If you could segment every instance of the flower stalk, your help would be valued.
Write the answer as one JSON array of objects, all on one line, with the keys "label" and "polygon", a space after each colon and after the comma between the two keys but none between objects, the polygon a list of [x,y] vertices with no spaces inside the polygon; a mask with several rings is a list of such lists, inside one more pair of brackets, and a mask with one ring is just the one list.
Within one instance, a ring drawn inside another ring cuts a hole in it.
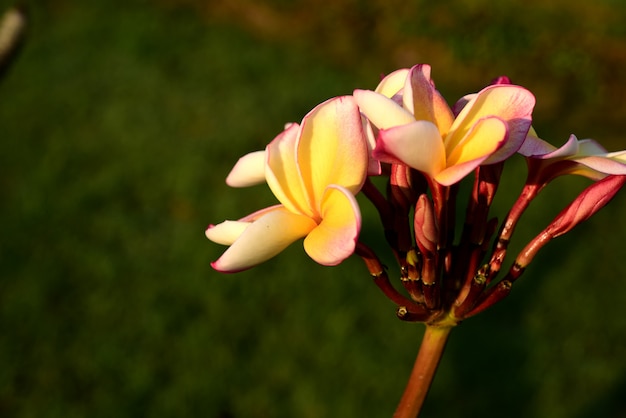
[{"label": "flower stalk", "polygon": [[417,417],[424,403],[442,356],[451,330],[454,325],[426,325],[426,327],[419,351],[409,378],[407,385],[395,412],[392,418],[413,418]]}]

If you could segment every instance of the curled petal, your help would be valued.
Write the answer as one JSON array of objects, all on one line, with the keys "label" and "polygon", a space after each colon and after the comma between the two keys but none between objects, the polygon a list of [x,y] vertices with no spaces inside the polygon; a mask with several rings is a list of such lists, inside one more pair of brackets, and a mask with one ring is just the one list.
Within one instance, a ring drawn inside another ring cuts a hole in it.
[{"label": "curled petal", "polygon": [[369,122],[366,117],[362,115],[363,129],[366,140],[368,152],[368,166],[367,175],[372,176],[377,176],[381,175],[382,171],[381,163],[376,159],[372,156],[372,151],[375,147],[376,141],[376,137],[373,126]]},{"label": "curled petal", "polygon": [[397,94],[403,89],[409,70],[407,69],[399,69],[389,74],[383,78],[377,87],[375,92],[379,93],[389,98],[391,98]]},{"label": "curled petal", "polygon": [[[469,94],[464,96],[460,99],[454,104],[452,109],[455,116],[458,115],[463,108],[471,99],[477,95],[477,93],[472,93],[474,94]],[[506,76],[498,76],[491,81],[490,85],[505,84],[513,84],[510,79]]]},{"label": "curled petal", "polygon": [[282,205],[274,205],[254,212],[236,221],[227,220],[217,225],[210,225],[205,232],[206,237],[212,241],[224,245],[231,245],[243,232],[251,223],[266,214],[282,207]]},{"label": "curled petal", "polygon": [[440,184],[444,186],[449,186],[459,182],[478,167],[486,158],[482,158],[473,160],[448,167],[439,173],[434,177],[435,181]]},{"label": "curled petal", "polygon": [[477,96],[477,93],[472,93],[464,96],[455,103],[452,108],[452,111],[455,117],[459,114],[462,109],[467,105],[467,103]]},{"label": "curled petal", "polygon": [[[575,135],[570,135],[569,139],[564,145],[557,149],[555,149],[550,145],[543,146],[545,150],[549,150],[551,146],[554,150],[544,153],[540,153],[537,151],[541,151],[541,146],[539,141],[544,142],[536,137],[532,142],[535,148],[532,155],[527,156],[546,160],[551,159],[572,157],[578,153],[579,149],[579,142]],[[526,140],[523,147],[527,148],[526,142],[531,142]],[[521,154],[528,153],[526,149]]]},{"label": "curled petal", "polygon": [[571,174],[584,176],[596,181],[610,175],[626,175],[626,163],[625,152],[607,153],[605,148],[595,141],[590,139],[578,140],[575,135],[571,135],[566,143],[558,149],[538,138],[530,134],[518,152],[528,158],[534,170],[544,170],[544,177]]},{"label": "curled petal", "polygon": [[563,146],[552,152],[536,157],[543,159],[564,158],[574,156],[578,151],[579,147],[577,138],[573,135],[571,135],[567,142]]},{"label": "curled petal", "polygon": [[[316,223],[308,217],[293,213],[282,207],[277,207],[276,209],[268,212],[247,226],[238,237],[219,259],[212,264],[213,268],[222,272],[236,272],[244,270],[259,264],[275,256],[292,243],[305,236],[316,227]],[[234,225],[223,228],[228,228],[234,231],[238,226]],[[220,225],[207,229],[207,236],[210,231],[215,229]],[[227,232],[222,232],[221,236],[227,236]]]},{"label": "curled petal", "polygon": [[558,149],[545,141],[537,137],[532,128],[528,136],[518,151],[521,154],[527,157],[546,160],[552,159],[575,158],[579,156],[584,156],[603,155],[609,157],[605,148],[596,141],[591,139],[578,140],[576,136],[572,134],[566,143]]},{"label": "curled petal", "polygon": [[535,134],[533,129],[531,128],[532,133],[530,132],[520,148],[518,149],[518,153],[526,157],[537,158],[549,153],[553,152],[557,150],[553,145],[541,139]]},{"label": "curled petal", "polygon": [[446,137],[445,144],[448,152],[456,146],[477,121],[485,117],[494,116],[498,117],[506,122],[508,126],[508,138],[505,144],[493,155],[489,158],[488,162],[493,163],[501,161],[507,158],[519,149],[526,138],[531,125],[531,115],[535,102],[534,96],[527,90],[519,86],[499,84],[487,87],[474,96],[461,111],[450,129],[450,134]]},{"label": "curled petal", "polygon": [[438,129],[433,123],[426,121],[414,121],[413,123],[397,126],[380,132],[374,152],[374,156],[382,161],[391,163],[400,162],[424,173],[433,176],[446,167],[446,158],[442,140]]},{"label": "curled petal", "polygon": [[375,126],[379,129],[387,129],[394,126],[403,125],[415,121],[414,116],[393,100],[383,95],[367,90],[354,90],[353,95],[361,111],[371,122]]},{"label": "curled petal", "polygon": [[331,99],[319,105],[303,118],[301,133],[298,140],[296,159],[301,178],[315,211],[318,211],[321,200],[329,183],[344,186],[354,194],[358,193],[366,178],[369,159],[367,144],[362,123],[361,114],[352,96],[344,96]]},{"label": "curled petal", "polygon": [[225,245],[232,245],[252,222],[234,221],[227,220],[217,225],[210,225],[205,232],[206,237],[210,240],[218,244]]},{"label": "curled petal", "polygon": [[298,124],[291,124],[266,147],[267,156],[267,161],[265,175],[268,185],[278,200],[288,209],[293,212],[312,216],[311,205],[307,194],[302,182],[299,169],[296,160],[296,150],[300,127]]},{"label": "curled petal", "polygon": [[265,182],[265,163],[266,155],[265,151],[257,151],[245,155],[239,159],[227,177],[225,182],[232,187],[247,187]]},{"label": "curled petal", "polygon": [[445,137],[454,120],[454,116],[452,111],[443,97],[436,89],[430,77],[431,67],[424,64],[415,66],[411,69],[409,77],[406,82],[403,99],[405,108],[414,115],[415,120],[425,120],[434,123],[438,128],[442,137]]},{"label": "curled petal", "polygon": [[304,240],[304,249],[310,257],[320,264],[330,266],[339,264],[353,253],[360,230],[361,224],[361,216],[358,204],[353,194],[345,188],[337,185],[330,185],[326,190],[321,205],[322,220],[317,227],[312,230]]}]

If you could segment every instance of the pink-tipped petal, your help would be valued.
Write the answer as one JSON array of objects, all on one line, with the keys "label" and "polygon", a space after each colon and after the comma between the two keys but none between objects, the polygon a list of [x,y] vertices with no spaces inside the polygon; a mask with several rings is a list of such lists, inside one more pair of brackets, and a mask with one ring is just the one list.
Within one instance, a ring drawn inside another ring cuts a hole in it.
[{"label": "pink-tipped petal", "polygon": [[311,206],[299,172],[296,161],[296,150],[300,129],[299,124],[290,124],[287,129],[277,136],[266,148],[267,156],[267,161],[265,175],[268,185],[276,197],[286,208],[295,213],[299,213],[312,216]]},{"label": "pink-tipped petal", "polygon": [[518,149],[518,153],[526,157],[537,158],[549,153],[553,152],[557,150],[553,145],[541,139],[537,136],[529,133],[527,137],[520,148]]},{"label": "pink-tipped petal", "polygon": [[411,70],[405,86],[403,100],[404,106],[409,112],[413,114],[416,120],[424,120],[434,123],[438,128],[442,137],[445,137],[454,120],[454,116],[452,111],[443,97],[436,89],[430,77],[431,69],[429,65],[422,64],[414,66]]},{"label": "pink-tipped petal", "polygon": [[296,158],[300,175],[308,193],[309,199],[315,209],[319,211],[319,205],[326,188],[330,184],[336,184],[345,187],[355,194],[360,190],[366,177],[369,160],[367,144],[363,129],[361,115],[354,99],[350,96],[344,96],[331,99],[319,105],[306,115],[302,123],[301,135],[298,140]]},{"label": "pink-tipped petal", "polygon": [[437,127],[429,121],[416,121],[412,123],[391,128],[380,132],[374,152],[374,156],[384,162],[394,162],[399,161],[417,170],[433,176],[446,167],[446,158],[442,140]]},{"label": "pink-tipped petal", "polygon": [[236,272],[244,270],[259,264],[275,256],[292,243],[306,235],[317,226],[313,220],[306,216],[295,214],[283,208],[279,208],[264,215],[248,226],[237,239],[212,266],[217,270],[223,272]]},{"label": "pink-tipped petal", "polygon": [[493,163],[501,161],[509,157],[519,149],[526,138],[531,125],[531,116],[535,103],[535,97],[527,90],[519,86],[499,84],[487,87],[474,96],[461,111],[450,129],[450,133],[446,138],[445,146],[449,154],[477,121],[485,117],[494,116],[498,117],[506,122],[508,126],[508,138],[505,144],[489,158],[488,162]]},{"label": "pink-tipped petal", "polygon": [[415,121],[414,116],[394,101],[387,97],[381,94],[366,90],[354,90],[353,95],[362,113],[370,120],[373,125],[379,129],[387,129],[391,127],[406,124]]},{"label": "pink-tipped petal", "polygon": [[532,157],[547,160],[551,159],[564,158],[571,157],[577,154],[579,150],[579,142],[575,135],[570,135],[569,139],[564,145],[559,148],[547,153],[541,154],[536,154]]},{"label": "pink-tipped petal", "polygon": [[444,186],[450,186],[459,182],[469,174],[473,172],[476,168],[484,162],[486,158],[483,157],[478,159],[455,165],[448,167],[434,176],[434,180],[438,183]]},{"label": "pink-tipped petal", "polygon": [[265,182],[265,165],[266,155],[265,151],[257,151],[245,155],[239,159],[229,174],[226,179],[226,184],[232,187],[247,187]]},{"label": "pink-tipped petal", "polygon": [[407,69],[399,69],[389,74],[383,78],[377,87],[375,92],[379,93],[389,98],[391,98],[397,94],[403,89],[409,70]]},{"label": "pink-tipped petal", "polygon": [[452,111],[454,116],[456,117],[461,111],[471,100],[477,96],[477,93],[472,93],[464,96],[455,103],[452,107]]},{"label": "pink-tipped petal", "polygon": [[252,222],[258,219],[267,213],[271,212],[280,208],[284,207],[283,205],[279,204],[271,206],[256,211],[239,219],[238,220],[238,221],[243,222]]},{"label": "pink-tipped petal", "polygon": [[340,186],[330,185],[327,189],[322,201],[322,220],[319,225],[310,232],[304,241],[304,249],[310,257],[320,264],[330,266],[339,264],[353,253],[360,230],[361,224],[361,215],[357,201],[350,191]]}]

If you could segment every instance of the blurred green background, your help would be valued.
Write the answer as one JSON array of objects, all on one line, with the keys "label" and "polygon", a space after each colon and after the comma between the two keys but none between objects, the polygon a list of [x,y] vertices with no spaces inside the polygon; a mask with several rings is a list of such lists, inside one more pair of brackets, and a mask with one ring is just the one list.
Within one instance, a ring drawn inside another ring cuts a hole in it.
[{"label": "blurred green background", "polygon": [[[228,189],[223,180],[234,162],[244,153],[262,148],[290,121],[297,121],[318,102],[360,88],[374,88],[381,73],[423,62],[432,64],[435,82],[450,102],[504,74],[536,93],[535,127],[544,138],[560,145],[571,133],[600,140],[609,150],[626,149],[623,130],[626,113],[626,5],[619,0],[577,1],[473,1],[339,0],[322,4],[312,1],[90,0],[42,0],[30,2],[30,27],[24,49],[0,85],[0,417],[390,417],[402,392],[421,337],[422,326],[396,320],[393,305],[382,296],[357,258],[333,269],[319,266],[307,258],[299,243],[258,268],[235,275],[218,275],[209,265],[224,249],[204,239],[205,225],[242,216],[275,201],[266,188]],[[626,192],[590,221],[545,247],[505,302],[454,329],[423,417],[626,417],[626,271],[624,246]],[[546,190],[526,216],[514,239],[517,250],[538,231],[588,182],[562,178]],[[523,181],[524,163],[515,158],[507,168],[495,209],[503,216]],[[364,240],[375,246],[380,237],[376,216],[364,200]],[[3,11],[14,3],[1,0]]]}]

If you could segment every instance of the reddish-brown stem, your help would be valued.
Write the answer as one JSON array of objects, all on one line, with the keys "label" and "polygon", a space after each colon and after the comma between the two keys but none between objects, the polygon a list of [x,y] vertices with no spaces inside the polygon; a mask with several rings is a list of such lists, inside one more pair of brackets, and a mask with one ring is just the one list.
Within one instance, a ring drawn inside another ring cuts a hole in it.
[{"label": "reddish-brown stem", "polygon": [[494,245],[491,259],[489,263],[489,273],[487,277],[488,283],[494,279],[499,271],[506,254],[508,245],[517,223],[524,212],[528,207],[531,202],[546,184],[527,183],[503,223],[498,237]]},{"label": "reddish-brown stem", "polygon": [[410,311],[418,314],[422,314],[426,315],[427,312],[425,307],[403,295],[392,285],[386,272],[384,267],[375,253],[368,247],[361,243],[357,243],[355,253],[361,257],[369,271],[375,283],[388,299],[400,306],[405,306]]},{"label": "reddish-brown stem", "polygon": [[470,282],[466,292],[462,299],[456,301],[454,302],[459,304],[454,307],[453,313],[456,318],[462,319],[466,313],[472,309],[475,305],[482,292],[484,291],[486,284],[485,276],[481,274],[476,274]]},{"label": "reddish-brown stem", "polygon": [[452,326],[446,326],[426,325],[425,331],[418,354],[411,373],[409,380],[399,404],[393,416],[395,418],[416,418],[422,407],[430,387],[444,350]]},{"label": "reddish-brown stem", "polygon": [[504,279],[483,293],[483,298],[479,300],[474,308],[469,312],[464,315],[464,318],[468,318],[474,316],[492,306],[506,297],[510,293],[512,284],[509,280]]}]

